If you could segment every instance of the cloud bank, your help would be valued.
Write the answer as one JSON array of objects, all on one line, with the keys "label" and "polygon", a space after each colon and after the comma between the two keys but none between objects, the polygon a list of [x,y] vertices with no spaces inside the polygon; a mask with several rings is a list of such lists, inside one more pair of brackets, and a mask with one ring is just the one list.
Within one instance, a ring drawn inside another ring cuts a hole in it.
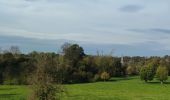
[{"label": "cloud bank", "polygon": [[[144,53],[149,54],[148,52],[159,51],[162,55],[166,53],[170,50],[170,30],[169,26],[170,20],[170,5],[169,7],[170,1],[164,0],[141,0],[118,0],[67,0],[14,0],[10,1],[6,0],[0,0],[0,13],[1,17],[0,22],[0,37],[8,38],[6,37],[15,37],[26,38],[30,39],[35,42],[34,40],[40,41],[45,44],[48,40],[48,42],[54,45],[52,42],[56,41],[58,42],[62,40],[62,42],[69,41],[74,41],[77,43],[84,45],[89,45],[90,49],[93,46],[89,44],[98,45],[105,50],[105,45],[109,46],[106,48],[116,48],[120,49],[121,46],[126,47],[131,46],[135,51],[135,48],[139,48],[139,44],[142,47],[151,46],[142,53],[139,53],[139,55],[143,55]],[[6,44],[12,45],[14,43],[0,40],[1,45]],[[124,53],[129,51],[132,49],[127,48],[123,48],[127,50],[121,52]],[[30,48],[34,49],[31,44],[25,43]],[[50,49],[50,46],[45,49]],[[134,55],[132,53],[128,55]],[[23,47],[26,51],[25,47]],[[44,40],[44,42],[41,41]]]}]

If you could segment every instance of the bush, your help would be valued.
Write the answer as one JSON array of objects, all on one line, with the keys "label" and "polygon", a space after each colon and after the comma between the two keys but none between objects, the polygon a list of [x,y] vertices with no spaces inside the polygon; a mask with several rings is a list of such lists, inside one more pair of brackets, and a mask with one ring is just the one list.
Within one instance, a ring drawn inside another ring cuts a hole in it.
[{"label": "bush", "polygon": [[78,83],[91,82],[93,79],[93,74],[91,72],[79,71],[78,72],[74,72],[72,76],[72,83]]},{"label": "bush", "polygon": [[49,61],[53,61],[51,60],[47,61],[45,60],[52,58],[48,55],[42,55],[44,56],[40,56],[37,60],[37,64],[36,62],[37,68],[35,72],[31,78],[32,78],[30,82],[31,82],[32,86],[32,94],[30,98],[28,99],[33,100],[57,100],[61,97],[58,95],[62,92],[62,88],[61,87],[58,83],[54,83],[54,80],[50,71],[48,71],[49,66],[46,65],[53,63]]},{"label": "bush", "polygon": [[91,72],[88,72],[86,73],[87,79],[88,82],[93,82],[93,78],[94,76]]},{"label": "bush", "polygon": [[99,81],[100,79],[100,75],[99,74],[95,74],[94,79],[93,77],[93,82]]},{"label": "bush", "polygon": [[105,72],[103,72],[100,77],[102,80],[106,81],[110,79],[110,77],[109,73]]},{"label": "bush", "polygon": [[32,90],[33,90],[31,95],[32,96],[28,98],[31,100],[57,100],[59,99],[59,95],[57,95],[61,92],[61,88],[60,85],[55,84],[54,85],[52,81],[54,80],[50,77],[49,76],[49,75],[43,72],[38,72],[34,77],[32,81],[33,81]]},{"label": "bush", "polygon": [[136,67],[134,66],[128,66],[126,70],[128,75],[136,75],[137,74]]}]

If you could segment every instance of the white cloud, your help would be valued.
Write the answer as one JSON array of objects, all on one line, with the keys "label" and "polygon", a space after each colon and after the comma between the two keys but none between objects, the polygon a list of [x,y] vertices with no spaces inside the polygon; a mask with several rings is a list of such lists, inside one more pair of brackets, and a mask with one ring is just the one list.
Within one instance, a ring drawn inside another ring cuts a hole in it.
[{"label": "white cloud", "polygon": [[[101,29],[97,31],[103,31],[107,30],[107,33],[102,33],[104,34],[98,33],[61,33],[43,33],[33,32],[25,30],[19,29],[15,29],[4,27],[0,27],[0,33],[3,33],[0,35],[9,36],[19,36],[27,38],[41,39],[48,40],[64,40],[77,41],[86,43],[101,44],[112,44],[129,45],[133,45],[145,43],[149,42],[153,42],[157,43],[162,44],[163,47],[159,49],[166,49],[170,50],[170,46],[168,44],[170,41],[170,34],[165,34],[161,36],[161,34],[155,34],[154,36],[141,33],[134,33],[123,31],[122,31],[118,33],[113,33],[115,32],[110,30],[110,32],[109,33],[109,29]],[[126,34],[123,33],[126,32]]]},{"label": "white cloud", "polygon": [[[126,0],[128,1],[120,0],[59,0],[14,0],[10,1],[6,0],[0,0],[0,13],[1,17],[0,22],[0,35],[14,36],[18,36],[30,38],[41,39],[61,39],[77,41],[94,43],[99,44],[121,44],[132,45],[152,41],[156,43],[160,43],[165,49],[170,49],[168,42],[170,43],[170,34],[161,34],[133,32],[127,31],[127,29],[154,29],[152,28],[169,29],[170,17],[169,7],[170,1],[164,0],[141,0]],[[125,8],[129,5],[134,5],[129,9],[132,10],[137,8],[134,13],[129,13],[120,11],[120,8]]]}]

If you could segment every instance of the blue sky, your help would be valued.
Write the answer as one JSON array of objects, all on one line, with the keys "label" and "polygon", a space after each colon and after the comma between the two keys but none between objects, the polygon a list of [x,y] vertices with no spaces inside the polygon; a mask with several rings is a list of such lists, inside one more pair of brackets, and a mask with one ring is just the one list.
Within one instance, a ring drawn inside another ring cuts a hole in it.
[{"label": "blue sky", "polygon": [[27,53],[33,50],[44,51],[52,51],[56,52],[59,51],[60,46],[65,42],[77,43],[84,47],[86,53],[91,54],[96,54],[96,50],[109,54],[113,50],[115,55],[144,56],[151,56],[155,55],[160,56],[170,54],[170,0],[0,0],[0,48],[7,48],[11,45],[16,45],[20,47],[23,52]]}]

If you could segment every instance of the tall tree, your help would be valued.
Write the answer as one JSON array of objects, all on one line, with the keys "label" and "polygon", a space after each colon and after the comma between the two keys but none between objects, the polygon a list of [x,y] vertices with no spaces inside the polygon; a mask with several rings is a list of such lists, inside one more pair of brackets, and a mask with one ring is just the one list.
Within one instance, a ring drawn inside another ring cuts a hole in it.
[{"label": "tall tree", "polygon": [[74,67],[78,61],[82,59],[85,55],[83,48],[81,47],[77,44],[71,44],[73,45],[70,44],[66,44],[68,45],[64,46],[63,50],[65,59],[69,60]]}]

